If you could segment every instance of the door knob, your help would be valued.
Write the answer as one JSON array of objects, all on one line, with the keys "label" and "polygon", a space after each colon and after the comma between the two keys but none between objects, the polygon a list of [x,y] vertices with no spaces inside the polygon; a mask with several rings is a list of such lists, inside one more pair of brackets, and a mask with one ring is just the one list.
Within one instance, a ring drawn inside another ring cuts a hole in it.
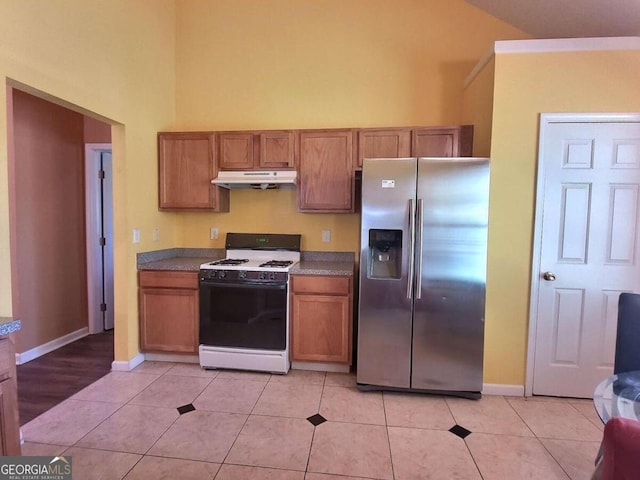
[{"label": "door knob", "polygon": [[556,275],[551,272],[545,272],[543,275],[544,280],[549,281],[555,281],[556,279]]}]

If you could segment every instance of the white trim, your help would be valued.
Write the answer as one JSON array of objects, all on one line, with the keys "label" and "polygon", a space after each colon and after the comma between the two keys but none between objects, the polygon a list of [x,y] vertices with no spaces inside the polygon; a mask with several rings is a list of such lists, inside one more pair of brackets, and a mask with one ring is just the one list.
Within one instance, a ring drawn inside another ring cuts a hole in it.
[{"label": "white trim", "polygon": [[495,54],[528,53],[562,52],[585,51],[628,50],[640,50],[640,37],[635,36],[633,37],[603,37],[581,38],[543,39],[495,41],[494,50]]},{"label": "white trim", "polygon": [[53,340],[24,352],[15,354],[16,361],[16,365],[21,365],[75,341],[88,335],[89,331],[88,327],[84,327],[80,329]]},{"label": "white trim", "polygon": [[542,204],[544,200],[544,167],[542,150],[541,146],[545,144],[546,134],[550,124],[575,122],[594,123],[617,122],[640,122],[640,113],[540,113],[537,165],[536,192],[532,257],[530,302],[525,383],[525,396],[533,396],[533,384],[535,351],[536,347],[535,336],[537,325],[537,301],[539,293],[542,231],[542,221],[543,217]]},{"label": "white trim", "polygon": [[93,334],[103,332],[102,316],[99,307],[102,287],[102,283],[99,278],[101,267],[101,254],[99,248],[90,248],[96,245],[95,241],[98,230],[99,214],[98,210],[99,204],[99,182],[96,177],[96,162],[99,158],[100,152],[111,151],[111,143],[86,143],[85,148],[85,191],[86,233],[87,279],[88,323],[89,332]]},{"label": "white trim", "polygon": [[129,371],[133,369],[142,363],[145,359],[145,354],[139,353],[128,361],[112,361],[111,371]]},{"label": "white trim", "polygon": [[494,57],[494,50],[492,47],[478,62],[464,80],[463,85],[463,89],[466,89],[479,74],[489,63]]},{"label": "white trim", "polygon": [[199,359],[198,355],[171,354],[169,353],[145,353],[143,358],[147,361],[176,362],[174,363],[186,363],[199,364]]},{"label": "white trim", "polygon": [[329,372],[346,373],[350,373],[350,365],[346,364],[334,363],[310,362],[304,362],[294,361],[291,365],[291,369],[301,370],[322,371]]},{"label": "white trim", "polygon": [[640,37],[634,37],[603,37],[581,38],[548,39],[516,40],[496,41],[491,49],[484,54],[464,80],[462,87],[466,89],[496,54],[531,53],[543,53],[585,51],[640,50]]},{"label": "white trim", "polygon": [[496,395],[518,397],[524,397],[525,389],[523,385],[494,384],[487,384],[483,384],[482,393],[484,395]]}]

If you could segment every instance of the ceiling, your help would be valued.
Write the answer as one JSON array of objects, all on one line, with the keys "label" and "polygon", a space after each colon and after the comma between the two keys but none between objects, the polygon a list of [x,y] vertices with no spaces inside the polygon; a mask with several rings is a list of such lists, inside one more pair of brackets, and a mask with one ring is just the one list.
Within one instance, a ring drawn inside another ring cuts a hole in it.
[{"label": "ceiling", "polygon": [[640,35],[640,0],[466,0],[467,2],[537,38],[598,37],[633,36]]}]

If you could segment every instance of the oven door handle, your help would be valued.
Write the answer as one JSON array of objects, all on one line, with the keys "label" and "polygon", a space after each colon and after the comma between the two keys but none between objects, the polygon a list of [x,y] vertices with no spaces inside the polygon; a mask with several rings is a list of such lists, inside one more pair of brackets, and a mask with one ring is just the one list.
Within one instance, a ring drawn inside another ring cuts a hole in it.
[{"label": "oven door handle", "polygon": [[200,281],[200,288],[205,287],[237,288],[257,289],[266,290],[286,290],[288,284],[284,283],[271,284],[269,283],[243,283],[223,282],[219,282]]}]

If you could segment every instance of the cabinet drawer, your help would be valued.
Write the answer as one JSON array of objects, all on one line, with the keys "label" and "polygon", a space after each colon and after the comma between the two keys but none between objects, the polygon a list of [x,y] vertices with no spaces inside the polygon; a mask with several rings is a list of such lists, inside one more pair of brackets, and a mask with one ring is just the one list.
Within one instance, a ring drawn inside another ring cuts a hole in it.
[{"label": "cabinet drawer", "polygon": [[295,276],[291,277],[293,293],[300,293],[344,295],[348,295],[351,291],[351,277],[329,276],[309,276],[303,275]]},{"label": "cabinet drawer", "polygon": [[166,271],[151,270],[147,271],[139,271],[139,287],[175,288],[198,289],[198,272],[188,272]]}]

